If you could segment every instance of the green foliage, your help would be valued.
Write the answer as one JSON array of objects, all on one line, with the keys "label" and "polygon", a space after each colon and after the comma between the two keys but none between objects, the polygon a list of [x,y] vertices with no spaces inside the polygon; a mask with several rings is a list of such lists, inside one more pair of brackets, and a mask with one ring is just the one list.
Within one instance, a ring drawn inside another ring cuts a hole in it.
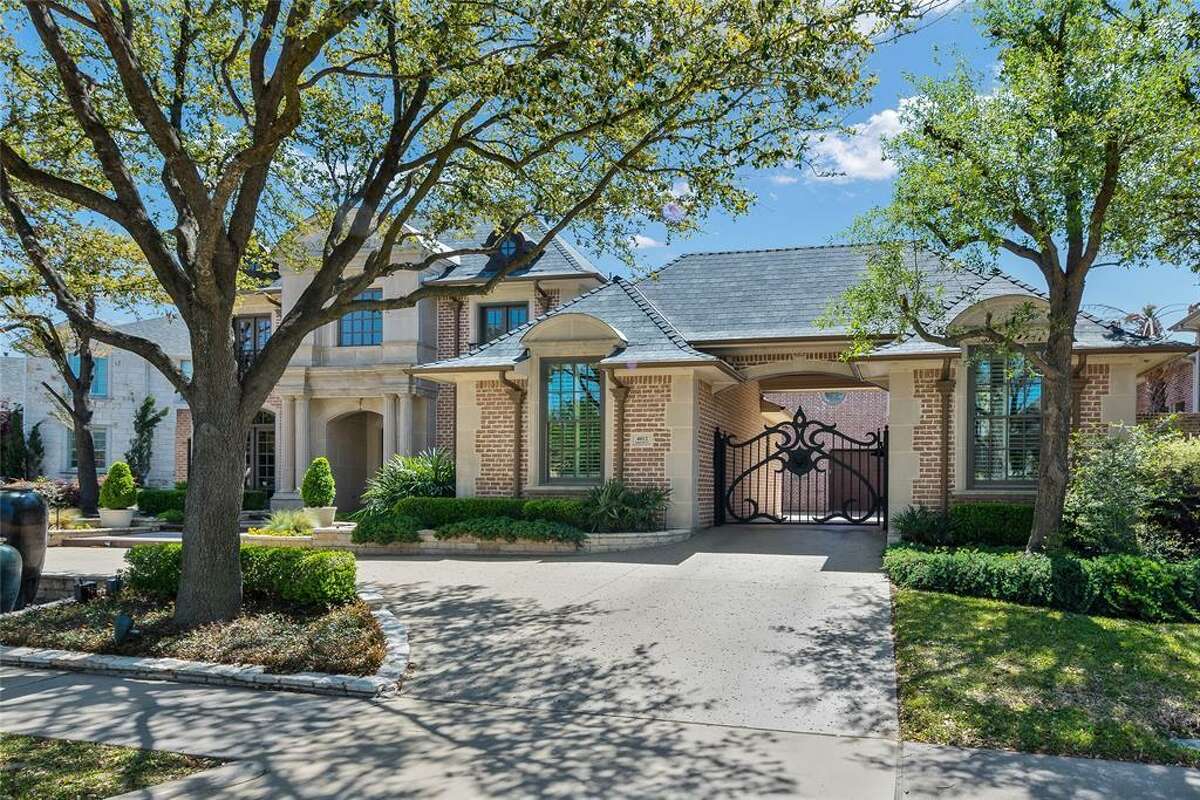
[{"label": "green foliage", "polygon": [[1005,546],[1022,547],[1028,541],[1033,522],[1033,505],[1026,503],[1002,502],[965,502],[952,505],[949,516],[956,544],[970,544],[986,546]]},{"label": "green foliage", "polygon": [[301,496],[306,507],[327,507],[333,504],[336,488],[330,464],[326,457],[318,457],[312,461],[305,473],[301,487]]},{"label": "green foliage", "polygon": [[117,461],[109,466],[107,476],[100,489],[99,503],[102,508],[119,510],[128,508],[137,502],[138,494],[129,466],[124,461]]},{"label": "green foliage", "polygon": [[1140,556],[1118,555],[1086,559],[1066,554],[1038,555],[965,549],[951,550],[929,550],[912,546],[891,547],[884,553],[884,569],[895,584],[907,588],[987,598],[1077,612],[1148,620],[1190,622],[1200,620],[1200,606],[1196,605],[1195,578],[1199,562],[1172,565]]},{"label": "green foliage", "polygon": [[591,531],[647,531],[660,529],[670,491],[654,487],[631,489],[618,479],[611,479],[589,491],[586,501]]},{"label": "green foliage", "polygon": [[156,409],[156,403],[153,396],[147,395],[136,411],[133,422],[134,433],[125,457],[138,484],[144,484],[150,471],[154,430],[169,412],[169,408]]},{"label": "green foliage", "polygon": [[[244,594],[272,601],[282,601],[312,607],[337,605],[355,600],[356,564],[352,553],[302,548],[243,545],[240,550]],[[125,558],[127,564],[126,577],[130,589],[137,593],[166,598],[174,597],[178,590],[182,561],[182,545],[173,542],[149,545],[136,545],[127,551]]]},{"label": "green foliage", "polygon": [[447,523],[436,528],[436,536],[440,539],[449,539],[465,536],[470,536],[484,540],[503,540],[509,542],[521,540],[540,542],[566,542],[580,544],[587,540],[587,534],[580,530],[564,523],[534,520],[514,519],[510,517],[482,517]]},{"label": "green foliage", "polygon": [[312,520],[307,513],[300,509],[280,509],[273,512],[265,525],[258,529],[260,533],[271,535],[288,535],[293,536],[310,535],[314,527]]},{"label": "green foliage", "polygon": [[41,475],[45,452],[44,442],[40,427],[43,422],[39,421],[31,427],[26,444],[26,465],[25,478],[32,480]]},{"label": "green foliage", "polygon": [[358,521],[351,537],[354,543],[367,543],[388,544],[396,542],[414,542],[421,541],[418,532],[423,526],[420,519],[413,515],[397,513],[394,509],[364,517]]},{"label": "green foliage", "polygon": [[408,497],[453,497],[455,492],[455,473],[454,462],[445,452],[431,448],[415,456],[405,456],[397,455],[387,461],[367,482],[366,488],[362,495],[362,507],[356,514],[355,519],[361,519],[393,509],[398,501]]},{"label": "green foliage", "polygon": [[172,510],[184,513],[186,491],[174,489],[156,489],[148,488],[138,490],[137,504],[140,511],[145,514],[159,516],[165,511]]},{"label": "green foliage", "polygon": [[522,517],[526,501],[520,498],[486,497],[438,498],[411,497],[400,500],[395,506],[395,513],[416,517],[424,528],[436,528],[447,523],[461,521],[469,518],[504,516],[517,519]]},{"label": "green foliage", "polygon": [[928,545],[950,545],[954,543],[954,535],[949,517],[940,511],[922,506],[909,506],[893,516],[890,520],[890,524],[901,536],[904,541]]},{"label": "green foliage", "polygon": [[522,511],[522,515],[525,519],[564,523],[580,529],[589,529],[591,522],[588,506],[584,501],[569,499],[547,498],[549,499],[531,499],[525,502]]},{"label": "green foliage", "polygon": [[160,512],[156,515],[159,519],[166,523],[173,524],[181,524],[184,520],[184,514],[182,510],[172,508],[168,508]]},{"label": "green foliage", "polygon": [[18,405],[10,409],[0,407],[0,478],[20,480],[26,478],[27,445],[23,425],[24,414],[22,406]]},{"label": "green foliage", "polygon": [[249,511],[265,510],[268,506],[269,499],[266,491],[258,489],[244,489],[243,494],[242,509]]}]

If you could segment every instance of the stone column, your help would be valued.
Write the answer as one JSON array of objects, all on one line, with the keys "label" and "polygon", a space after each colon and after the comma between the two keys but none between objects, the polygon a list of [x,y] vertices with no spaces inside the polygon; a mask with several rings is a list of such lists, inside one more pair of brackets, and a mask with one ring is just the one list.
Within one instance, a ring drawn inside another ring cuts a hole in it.
[{"label": "stone column", "polygon": [[299,395],[295,399],[295,482],[298,487],[301,482],[310,462],[309,431],[309,407],[310,403],[308,395]]},{"label": "stone column", "polygon": [[383,446],[382,459],[385,464],[397,453],[397,408],[397,395],[393,393],[384,393],[383,398]]},{"label": "stone column", "polygon": [[277,485],[277,491],[283,493],[294,493],[297,483],[295,477],[295,397],[289,395],[281,398],[280,422],[280,430],[278,436],[279,447]]},{"label": "stone column", "polygon": [[410,392],[404,392],[398,396],[399,406],[398,410],[397,453],[408,457],[414,454],[414,438],[413,421],[414,417],[413,396]]}]

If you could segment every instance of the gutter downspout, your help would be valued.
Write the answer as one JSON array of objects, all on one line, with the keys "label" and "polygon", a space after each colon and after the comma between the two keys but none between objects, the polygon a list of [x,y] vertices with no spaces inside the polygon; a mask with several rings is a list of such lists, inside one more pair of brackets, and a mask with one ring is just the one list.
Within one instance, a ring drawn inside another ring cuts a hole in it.
[{"label": "gutter downspout", "polygon": [[625,404],[629,387],[616,378],[616,368],[609,368],[605,371],[612,384],[612,390],[614,398],[614,453],[613,476],[619,480],[624,480],[624,424]]},{"label": "gutter downspout", "polygon": [[951,397],[954,389],[955,383],[951,375],[950,358],[943,358],[940,378],[936,383],[936,388],[941,398],[940,463],[940,494],[942,513],[949,513],[949,463],[950,443]]},{"label": "gutter downspout", "polygon": [[526,393],[526,389],[508,378],[505,371],[500,371],[498,376],[513,404],[513,424],[514,428],[513,449],[513,481],[514,497],[521,497],[521,463],[523,431],[523,407]]}]

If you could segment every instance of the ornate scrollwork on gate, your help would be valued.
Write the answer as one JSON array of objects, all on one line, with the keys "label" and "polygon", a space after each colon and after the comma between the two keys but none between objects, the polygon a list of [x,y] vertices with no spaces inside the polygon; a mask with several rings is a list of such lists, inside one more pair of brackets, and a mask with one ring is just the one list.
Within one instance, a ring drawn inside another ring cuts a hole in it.
[{"label": "ornate scrollwork on gate", "polygon": [[[723,474],[730,467],[738,471],[726,485],[722,473],[724,516],[740,522],[754,521],[823,523],[839,517],[857,525],[877,519],[882,523],[885,507],[887,429],[870,433],[862,440],[837,431],[837,425],[809,419],[801,406],[791,420],[767,427],[759,434],[742,442],[736,442],[733,436],[717,434],[717,448],[725,448],[716,460]],[[820,475],[828,476],[824,486],[824,508],[812,508],[795,518],[783,512],[784,493],[796,491],[799,481],[817,481]],[[828,479],[834,467],[838,469],[836,490],[843,496],[835,507],[832,497],[835,488]]]}]

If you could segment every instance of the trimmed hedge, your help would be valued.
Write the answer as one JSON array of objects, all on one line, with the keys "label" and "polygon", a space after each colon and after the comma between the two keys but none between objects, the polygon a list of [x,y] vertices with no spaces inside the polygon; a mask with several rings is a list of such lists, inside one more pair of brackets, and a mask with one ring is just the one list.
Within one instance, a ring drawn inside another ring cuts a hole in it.
[{"label": "trimmed hedge", "polygon": [[388,544],[396,542],[420,542],[418,532],[422,527],[421,520],[412,515],[392,511],[378,514],[371,514],[359,519],[351,535],[352,543],[367,543]]},{"label": "trimmed hedge", "polygon": [[587,505],[584,501],[568,499],[532,499],[525,502],[522,512],[523,519],[562,523],[581,529],[590,529],[590,513]]},{"label": "trimmed hedge", "polygon": [[[288,602],[305,606],[320,607],[344,604],[355,599],[356,563],[352,553],[339,551],[243,545],[240,550],[244,594],[268,600]],[[131,590],[137,593],[173,599],[178,590],[182,558],[182,545],[177,543],[134,545],[124,556],[127,563],[126,580]]]},{"label": "trimmed hedge", "polygon": [[471,536],[484,540],[502,540],[510,542],[521,540],[544,542],[550,541],[580,544],[587,540],[587,534],[577,528],[564,523],[535,520],[524,520],[507,517],[483,517],[447,523],[437,528],[435,534],[438,539],[450,539],[462,536]]},{"label": "trimmed hedge", "polygon": [[1024,547],[1028,541],[1033,523],[1033,506],[1026,503],[1004,502],[965,502],[952,505],[949,516],[956,543],[995,546]]},{"label": "trimmed hedge", "polygon": [[[146,488],[138,491],[137,500],[138,509],[145,515],[160,516],[164,511],[173,510],[183,513],[185,509],[186,483],[183,488],[167,489]],[[243,495],[242,510],[267,510],[269,501],[266,491],[255,489],[245,489]]]},{"label": "trimmed hedge", "polygon": [[254,489],[245,489],[243,493],[242,510],[253,511],[266,510],[268,507],[268,495],[264,490]]},{"label": "trimmed hedge", "polygon": [[1139,619],[1155,622],[1200,622],[1200,561],[1171,564],[1138,556],[1122,555],[1082,558],[1070,554],[1036,555],[968,549],[949,550],[904,545],[888,548],[884,555],[884,570],[895,584],[907,588],[987,598],[1082,613]]},{"label": "trimmed hedge", "polygon": [[509,517],[515,519],[522,518],[525,505],[528,501],[518,498],[494,497],[463,497],[445,498],[409,497],[398,501],[394,507],[395,513],[415,517],[420,521],[422,528],[436,528],[449,523],[484,517]]}]

